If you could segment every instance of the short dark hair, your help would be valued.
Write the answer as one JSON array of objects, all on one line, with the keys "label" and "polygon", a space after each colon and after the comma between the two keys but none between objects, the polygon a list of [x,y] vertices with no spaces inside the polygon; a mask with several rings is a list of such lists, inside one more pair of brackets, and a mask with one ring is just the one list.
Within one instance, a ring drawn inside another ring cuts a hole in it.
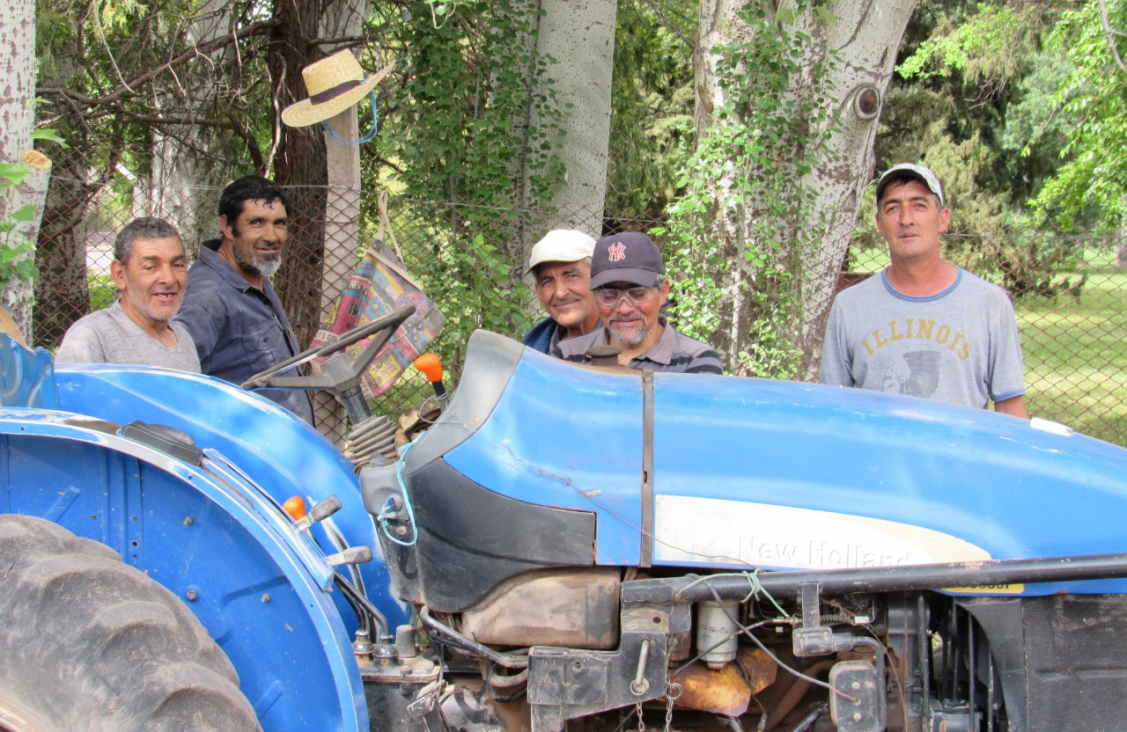
[{"label": "short dark hair", "polygon": [[138,239],[158,239],[174,237],[183,240],[175,226],[163,219],[151,217],[141,217],[130,222],[117,234],[114,245],[114,259],[123,264],[127,264],[132,255],[134,241]]},{"label": "short dark hair", "polygon": [[234,226],[239,216],[243,211],[245,202],[260,200],[267,206],[275,202],[281,202],[288,216],[291,207],[290,203],[283,190],[278,184],[264,177],[257,175],[249,175],[233,181],[223,190],[220,199],[218,213],[226,218],[229,225]]}]

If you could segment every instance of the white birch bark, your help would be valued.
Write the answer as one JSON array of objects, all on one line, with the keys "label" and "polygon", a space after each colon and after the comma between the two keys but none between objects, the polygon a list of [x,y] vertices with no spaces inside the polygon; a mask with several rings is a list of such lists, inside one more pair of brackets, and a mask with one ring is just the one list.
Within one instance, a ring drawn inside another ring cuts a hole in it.
[{"label": "white birch bark", "polygon": [[[5,52],[0,55],[0,162],[26,165],[20,155],[31,146],[31,132],[34,126],[35,60],[35,0],[10,0],[0,4],[0,46]],[[28,204],[36,206],[36,216],[33,222],[21,222],[0,246],[9,246],[11,241],[24,240],[34,242],[38,233],[49,170],[49,161],[34,159],[42,167],[28,175],[20,186],[10,189],[12,196],[1,204],[0,219],[6,219],[13,212]],[[31,309],[34,293],[32,285],[21,285],[4,294],[5,300],[26,341],[31,342]]]},{"label": "white birch bark", "polygon": [[[614,0],[545,0],[542,4],[544,15],[540,18],[537,45],[538,52],[554,59],[547,72],[554,80],[558,106],[551,113],[558,116],[564,133],[558,144],[558,152],[565,165],[566,174],[555,188],[549,205],[555,212],[555,221],[545,228],[572,228],[581,230],[597,238],[601,233],[606,186],[611,110],[611,88],[617,6]],[[532,231],[533,241],[526,242],[524,256],[539,237]],[[535,128],[541,121],[534,110],[530,122]]]},{"label": "white birch bark", "polygon": [[[833,66],[831,77],[836,94],[832,101],[838,114],[839,128],[829,140],[835,159],[808,174],[804,182],[820,194],[815,209],[827,222],[820,255],[810,260],[803,279],[803,301],[806,306],[803,341],[807,348],[820,354],[822,336],[838,275],[842,266],[865,186],[872,180],[874,172],[874,145],[880,113],[892,78],[897,53],[906,25],[919,0],[840,0],[832,6],[837,25],[811,27],[808,32],[838,53],[839,63]],[[813,379],[816,375],[813,366],[821,357],[806,359],[804,378]]]}]

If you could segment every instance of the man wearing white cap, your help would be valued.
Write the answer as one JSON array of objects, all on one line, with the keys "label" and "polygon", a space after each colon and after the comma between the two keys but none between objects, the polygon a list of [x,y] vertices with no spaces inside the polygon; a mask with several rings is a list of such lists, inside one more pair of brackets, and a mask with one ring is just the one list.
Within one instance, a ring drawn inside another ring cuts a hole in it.
[{"label": "man wearing white cap", "polygon": [[599,324],[599,318],[590,284],[591,257],[595,246],[593,238],[579,231],[558,229],[551,231],[533,247],[526,273],[533,275],[535,295],[548,313],[548,317],[538,323],[524,335],[522,342],[535,350],[548,353],[562,340],[589,333]]},{"label": "man wearing white cap", "polygon": [[947,231],[950,215],[938,177],[927,167],[905,163],[887,170],[878,181],[876,224],[889,246],[890,266],[881,273],[839,293],[832,307],[824,340],[820,379],[821,383],[912,395],[983,409],[993,402],[995,411],[1027,418],[1022,355],[1012,304],[1006,292],[941,258],[939,235]]}]

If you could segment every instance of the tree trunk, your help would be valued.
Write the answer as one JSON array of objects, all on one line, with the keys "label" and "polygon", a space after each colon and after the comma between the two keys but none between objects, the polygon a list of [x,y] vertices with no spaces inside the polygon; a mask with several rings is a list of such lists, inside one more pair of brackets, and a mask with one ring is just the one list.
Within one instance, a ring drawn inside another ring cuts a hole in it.
[{"label": "tree trunk", "polygon": [[[360,171],[360,147],[326,139],[326,183],[328,187],[325,215],[325,248],[321,290],[321,321],[329,321],[335,314],[335,305],[357,262],[359,253],[366,245],[359,242],[361,176]],[[330,3],[321,19],[321,35],[328,38],[357,36],[361,31],[361,24],[368,11],[368,3],[354,4],[345,0],[335,0]],[[353,106],[328,121],[344,140],[359,139],[362,125],[367,132],[368,123],[360,124],[357,107]]]},{"label": "tree trunk", "polygon": [[838,54],[839,62],[831,67],[830,78],[836,94],[829,101],[837,115],[837,127],[828,141],[832,159],[825,165],[814,168],[804,179],[807,189],[819,192],[815,209],[818,220],[824,221],[822,243],[819,255],[804,262],[802,301],[804,308],[801,346],[804,354],[801,376],[809,381],[815,378],[826,320],[866,185],[873,179],[874,147],[879,118],[891,81],[900,42],[918,0],[841,0],[832,7],[838,22],[832,25],[820,24],[809,27],[808,32]]},{"label": "tree trunk", "polygon": [[57,348],[69,325],[89,311],[90,301],[86,262],[86,215],[92,202],[114,171],[117,156],[111,158],[100,179],[91,180],[84,155],[88,149],[80,140],[72,140],[72,147],[56,152],[55,174],[47,198],[36,254],[36,265],[39,275],[34,317],[36,344],[47,348]]},{"label": "tree trunk", "polygon": [[[554,141],[558,146],[558,153],[565,166],[566,174],[553,191],[549,206],[555,213],[555,220],[547,228],[575,228],[597,237],[601,235],[606,186],[611,114],[611,92],[617,8],[615,0],[543,0],[536,47],[541,55],[555,59],[548,69],[547,75],[555,79],[556,106],[548,113],[559,116],[563,137]],[[534,110],[530,120],[534,128],[540,124],[540,115]],[[531,245],[540,238],[534,233],[533,241],[526,242],[525,261]]]},{"label": "tree trunk", "polygon": [[[202,173],[208,170],[210,161],[202,152],[206,147],[200,128],[186,123],[170,129],[156,127],[153,131],[153,148],[151,184],[148,189],[147,214],[168,220],[176,226],[189,250],[194,249],[197,242],[207,239],[215,227],[214,209],[201,211],[202,201],[198,191]],[[188,119],[206,118],[206,107],[198,100],[207,99],[207,87],[215,82],[211,76],[195,72],[181,75],[174,91],[156,95],[153,100],[159,114],[167,107],[169,116],[183,116]],[[198,7],[186,35],[185,41],[191,45],[205,44],[231,31],[231,5],[225,0],[203,0]],[[211,60],[217,64],[221,62],[224,50],[211,54]]]},{"label": "tree trunk", "polygon": [[318,37],[321,4],[315,0],[275,0],[274,17],[280,23],[272,42],[268,61],[277,113],[274,124],[280,140],[275,161],[274,180],[286,188],[291,204],[289,215],[289,232],[283,265],[274,282],[301,345],[307,346],[315,334],[320,320],[321,304],[321,282],[324,259],[327,158],[324,136],[319,125],[302,128],[291,128],[280,123],[280,110],[307,96],[300,70],[321,57],[310,42]]},{"label": "tree trunk", "polygon": [[[36,6],[34,0],[11,0],[0,5],[0,47],[6,50],[0,62],[0,163],[21,164],[20,153],[32,146],[31,133],[34,126],[35,62],[35,28]],[[46,185],[46,176],[36,175],[29,179],[24,190],[9,188],[9,198],[0,205],[0,220],[8,219],[12,213],[28,203],[37,204],[36,217],[31,226],[24,226],[8,234],[0,245],[13,248],[19,239],[35,242],[41,214],[43,191],[31,190],[34,185]],[[34,294],[31,284],[21,282],[10,288],[5,297],[5,302],[27,342],[31,342],[31,308]]]},{"label": "tree trunk", "polygon": [[[549,230],[557,228],[579,229],[597,238],[602,234],[609,148],[614,41],[617,7],[615,0],[531,0],[527,3],[513,3],[516,9],[524,8],[536,35],[514,38],[512,43],[525,45],[528,59],[534,50],[538,56],[551,59],[545,75],[552,79],[553,104],[544,108],[532,103],[526,119],[513,119],[514,130],[525,130],[526,147],[537,148],[534,137],[542,135],[563,164],[564,173],[545,195],[534,196],[532,178],[535,173],[527,164],[527,151],[519,157],[518,166],[523,168],[522,207],[548,212],[548,218],[534,221],[519,216],[512,231],[513,281],[521,280],[532,246]],[[532,67],[525,72],[526,84],[536,84]],[[530,317],[541,313],[532,301]]]},{"label": "tree trunk", "polygon": [[[849,0],[813,9],[791,0],[772,5],[744,5],[728,0],[701,0],[699,56],[696,60],[697,91],[696,128],[698,145],[721,151],[714,159],[701,158],[711,199],[710,224],[705,228],[713,259],[710,275],[720,284],[722,302],[712,341],[727,356],[729,372],[814,378],[826,313],[864,188],[872,178],[873,142],[901,37],[917,0]],[[741,60],[755,57],[745,49],[758,48],[785,37],[776,58],[786,78],[775,82],[760,58],[754,64]],[[792,67],[786,53],[802,49]],[[836,22],[818,16],[831,8]],[[716,52],[717,44],[728,44],[726,51]],[[779,318],[774,326],[765,325],[770,317]]]}]

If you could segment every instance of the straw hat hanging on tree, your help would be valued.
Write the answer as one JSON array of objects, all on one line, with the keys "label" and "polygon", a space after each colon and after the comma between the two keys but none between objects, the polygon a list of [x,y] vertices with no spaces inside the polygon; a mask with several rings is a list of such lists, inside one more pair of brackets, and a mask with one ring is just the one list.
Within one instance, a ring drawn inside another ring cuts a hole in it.
[{"label": "straw hat hanging on tree", "polygon": [[[309,97],[287,107],[282,113],[282,121],[290,127],[304,127],[321,122],[327,125],[327,121],[361,101],[367,95],[372,94],[373,121],[375,121],[376,108],[374,90],[376,86],[390,70],[390,66],[383,68],[374,75],[366,77],[363,69],[349,50],[341,50],[304,68],[302,74]],[[356,143],[371,140],[375,133],[375,123],[372,131]]]}]

